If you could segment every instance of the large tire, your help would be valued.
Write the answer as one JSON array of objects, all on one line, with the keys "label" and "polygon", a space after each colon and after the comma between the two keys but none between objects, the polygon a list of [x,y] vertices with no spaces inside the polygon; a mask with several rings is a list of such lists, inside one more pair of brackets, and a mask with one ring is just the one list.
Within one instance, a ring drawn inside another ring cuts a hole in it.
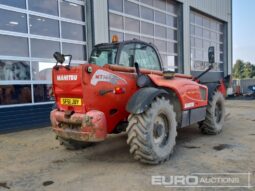
[{"label": "large tire", "polygon": [[93,145],[93,143],[87,142],[78,141],[70,139],[65,139],[61,137],[58,136],[57,138],[59,141],[61,146],[62,144],[66,149],[71,150],[78,150],[86,148],[92,145]]},{"label": "large tire", "polygon": [[158,164],[168,160],[174,148],[176,142],[175,141],[177,135],[176,126],[177,128],[176,116],[173,107],[168,100],[163,97],[161,98],[156,98],[156,100],[152,102],[151,106],[148,110],[141,114],[130,114],[129,119],[129,123],[126,131],[128,135],[127,143],[130,145],[130,152],[136,160],[138,160],[144,163],[153,164]]},{"label": "large tire", "polygon": [[209,102],[206,111],[206,117],[204,121],[200,124],[200,129],[203,134],[215,135],[220,133],[222,130],[224,124],[226,108],[225,110],[225,99],[223,95],[219,92],[215,92],[212,98]]}]

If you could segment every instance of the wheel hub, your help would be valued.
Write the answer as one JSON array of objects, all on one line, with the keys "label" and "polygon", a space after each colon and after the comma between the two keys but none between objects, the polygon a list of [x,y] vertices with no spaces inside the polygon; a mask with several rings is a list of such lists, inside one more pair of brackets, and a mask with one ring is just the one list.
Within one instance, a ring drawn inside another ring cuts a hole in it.
[{"label": "wheel hub", "polygon": [[153,135],[154,143],[160,146],[164,145],[168,137],[169,127],[168,122],[166,118],[163,114],[161,114],[157,116],[154,123],[153,128]]},{"label": "wheel hub", "polygon": [[155,124],[155,129],[153,130],[155,130],[154,134],[156,135],[154,136],[158,138],[161,137],[163,133],[163,129],[164,127],[160,124]]},{"label": "wheel hub", "polygon": [[215,118],[217,123],[219,123],[221,121],[222,117],[222,105],[220,103],[216,103],[215,112]]}]

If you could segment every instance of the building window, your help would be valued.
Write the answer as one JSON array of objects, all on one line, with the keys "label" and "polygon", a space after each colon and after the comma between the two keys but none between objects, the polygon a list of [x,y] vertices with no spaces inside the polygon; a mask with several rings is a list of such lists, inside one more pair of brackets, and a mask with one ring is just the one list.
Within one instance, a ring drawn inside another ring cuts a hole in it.
[{"label": "building window", "polygon": [[15,32],[27,33],[27,18],[26,14],[22,13],[19,13],[12,11],[1,9],[0,10],[0,30],[14,31]]},{"label": "building window", "polygon": [[55,37],[59,38],[59,21],[57,20],[47,18],[31,15],[30,16],[30,33],[32,34],[46,36]]},{"label": "building window", "polygon": [[86,41],[86,33],[85,26],[81,25],[68,22],[62,22],[62,38],[67,39],[81,41]]},{"label": "building window", "polygon": [[34,12],[39,12],[52,15],[56,15],[57,16],[59,11],[58,10],[58,0],[43,0],[37,1],[39,0],[28,0],[28,2],[29,10],[36,11]]},{"label": "building window", "polygon": [[37,58],[48,58],[52,57],[53,53],[57,51],[59,52],[60,50],[60,43],[58,42],[46,40],[36,39],[31,39],[31,56]]},{"label": "building window", "polygon": [[180,6],[173,1],[169,0],[142,0],[138,1],[120,0],[108,0],[109,8],[110,38],[111,40],[112,35],[118,35],[120,40],[128,40],[136,38],[141,40],[155,44],[159,50],[163,61],[164,67],[171,66],[178,66],[178,58],[179,54],[177,50],[178,42],[178,37],[179,27],[177,21],[179,17],[177,11]]},{"label": "building window", "polygon": [[62,0],[60,0],[61,13],[61,17],[75,20],[80,21],[85,21],[85,15],[84,11],[85,9],[83,5],[79,5],[70,1]]},{"label": "building window", "polygon": [[22,80],[30,80],[30,66],[29,62],[23,61],[14,61],[4,60],[0,60],[0,80],[5,81]]},{"label": "building window", "polygon": [[63,53],[66,54],[71,54],[73,58],[73,59],[78,60],[87,60],[85,52],[86,52],[86,50],[85,46],[77,44],[69,43],[63,43]]},{"label": "building window", "polygon": [[0,4],[6,5],[9,6],[18,7],[16,8],[21,8],[25,9],[26,7],[26,0],[0,0]]},{"label": "building window", "polygon": [[38,81],[50,81],[48,82],[52,81],[52,68],[54,67],[55,63],[51,62],[38,61],[36,62],[32,62],[32,79]]},{"label": "building window", "polygon": [[45,102],[52,101],[52,86],[48,84],[41,84],[37,85],[33,85],[33,88],[34,92],[33,90],[34,102],[36,103],[41,102]]},{"label": "building window", "polygon": [[29,55],[28,40],[29,39],[24,37],[20,37],[5,35],[1,35],[0,33],[0,44],[3,46],[0,46],[0,55],[7,56],[13,56],[28,57]]},{"label": "building window", "polygon": [[0,104],[3,105],[24,104],[31,103],[32,103],[31,92],[31,85],[0,85]]},{"label": "building window", "polygon": [[21,105],[46,104],[52,103],[51,95],[52,67],[56,64],[52,54],[57,51],[67,54],[73,54],[72,65],[83,63],[87,58],[87,39],[85,11],[86,9],[86,1],[74,0],[9,0],[0,0],[0,44],[3,46],[0,46],[0,108]]},{"label": "building window", "polygon": [[224,43],[223,39],[224,33],[224,23],[212,18],[206,16],[197,12],[191,11],[190,16],[190,33],[191,55],[191,71],[202,71],[208,68],[209,63],[208,60],[208,49],[211,45],[215,47],[215,62],[214,67],[212,71],[222,72],[224,68],[224,59],[223,61],[224,55]]}]

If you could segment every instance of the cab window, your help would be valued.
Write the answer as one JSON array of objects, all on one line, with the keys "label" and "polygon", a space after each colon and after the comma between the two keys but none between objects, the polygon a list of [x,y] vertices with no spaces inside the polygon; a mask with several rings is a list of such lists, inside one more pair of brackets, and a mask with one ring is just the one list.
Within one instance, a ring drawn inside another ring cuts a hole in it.
[{"label": "cab window", "polygon": [[135,62],[137,62],[140,67],[141,68],[153,70],[161,70],[160,63],[159,59],[156,52],[152,47],[145,44],[136,44],[135,51]]},{"label": "cab window", "polygon": [[123,66],[132,67],[134,63],[134,52],[135,44],[133,43],[128,44],[124,45],[122,49],[120,54],[119,65]]},{"label": "cab window", "polygon": [[89,62],[92,63],[93,63],[99,66],[104,66],[106,64],[114,64],[116,59],[117,49],[117,47],[96,47],[92,52]]}]

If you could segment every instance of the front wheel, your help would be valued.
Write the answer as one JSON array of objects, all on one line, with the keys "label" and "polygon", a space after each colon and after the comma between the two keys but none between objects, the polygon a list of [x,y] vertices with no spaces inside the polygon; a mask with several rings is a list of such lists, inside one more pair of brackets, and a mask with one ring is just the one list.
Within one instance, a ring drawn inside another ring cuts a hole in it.
[{"label": "front wheel", "polygon": [[223,95],[219,92],[215,92],[212,98],[209,102],[206,111],[206,117],[204,121],[200,123],[200,129],[202,133],[207,134],[214,135],[219,134],[222,130],[225,118],[225,99]]},{"label": "front wheel", "polygon": [[151,106],[148,110],[141,114],[131,114],[129,117],[129,123],[127,129],[128,138],[127,142],[130,146],[130,152],[136,160],[138,160],[144,163],[154,164],[158,164],[165,161],[169,159],[170,156],[173,151],[175,144],[175,140],[177,135],[176,126],[177,128],[176,116],[173,107],[170,103],[171,102],[163,97],[161,98],[156,98],[156,100],[152,102]]}]

